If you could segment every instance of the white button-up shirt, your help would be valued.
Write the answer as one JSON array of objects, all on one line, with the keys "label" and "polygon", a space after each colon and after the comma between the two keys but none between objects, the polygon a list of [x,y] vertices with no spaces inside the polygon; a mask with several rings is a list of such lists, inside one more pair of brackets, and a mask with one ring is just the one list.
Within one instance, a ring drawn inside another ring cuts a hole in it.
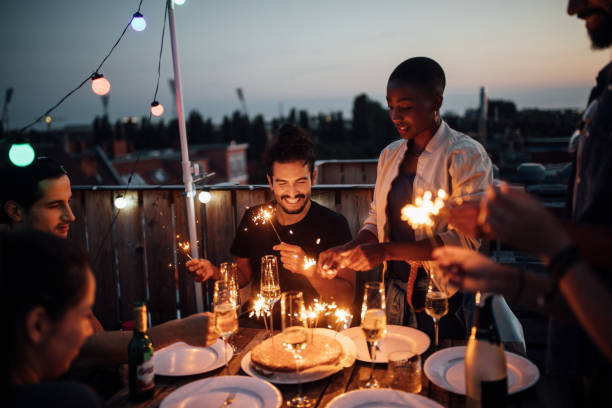
[{"label": "white button-up shirt", "polygon": [[[426,191],[431,191],[434,198],[440,188],[449,193],[449,202],[459,198],[466,199],[474,198],[483,194],[486,188],[494,180],[491,161],[482,145],[467,135],[452,129],[443,121],[418,159],[416,175],[414,180],[412,201]],[[362,227],[375,235],[379,242],[389,242],[389,228],[386,215],[387,199],[392,182],[397,176],[407,148],[407,141],[403,139],[391,143],[381,152],[378,162],[376,182],[373,201],[370,206],[369,214]],[[416,241],[425,239],[432,233],[439,236],[445,245],[463,246],[470,248],[479,248],[479,241],[466,236],[453,229],[444,219],[437,217],[432,229],[421,228],[414,230]],[[434,267],[432,262],[423,262],[424,267],[429,271]]]}]

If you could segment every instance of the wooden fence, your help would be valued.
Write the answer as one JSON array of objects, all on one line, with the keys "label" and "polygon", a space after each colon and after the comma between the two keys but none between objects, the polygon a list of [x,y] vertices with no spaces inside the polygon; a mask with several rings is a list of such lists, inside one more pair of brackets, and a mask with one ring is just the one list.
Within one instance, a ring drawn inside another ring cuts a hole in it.
[{"label": "wooden fence", "polygon": [[[196,311],[194,285],[184,266],[187,257],[177,248],[179,242],[188,240],[184,192],[181,186],[169,186],[150,188],[131,188],[126,191],[113,187],[87,186],[73,186],[72,208],[77,219],[70,231],[69,238],[87,249],[97,284],[94,312],[106,329],[118,329],[123,321],[132,320],[133,301],[146,300],[149,306],[153,325],[178,317],[190,315]],[[201,254],[216,264],[231,259],[230,248],[238,224],[246,208],[270,200],[271,194],[267,186],[211,187],[212,200],[204,206],[196,199],[196,221]],[[353,235],[357,232],[367,215],[373,192],[373,185],[320,185],[313,188],[312,196],[315,201],[344,215],[347,219]],[[114,198],[121,194],[127,201],[127,205],[121,210],[114,207]]]}]

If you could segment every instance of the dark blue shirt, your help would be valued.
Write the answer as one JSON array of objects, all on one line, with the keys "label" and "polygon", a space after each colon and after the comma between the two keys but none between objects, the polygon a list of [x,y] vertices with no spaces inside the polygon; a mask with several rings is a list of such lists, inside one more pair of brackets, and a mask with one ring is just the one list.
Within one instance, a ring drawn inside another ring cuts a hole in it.
[{"label": "dark blue shirt", "polygon": [[[410,173],[401,173],[401,171],[392,183],[391,188],[388,194],[387,207],[387,211],[390,235],[391,242],[411,242],[415,241],[414,231],[410,225],[401,219],[401,209],[407,204],[412,203],[413,184],[416,174]],[[391,261],[387,263],[389,268],[388,275],[389,279],[398,279],[407,282],[410,270],[410,265],[402,261]]]}]

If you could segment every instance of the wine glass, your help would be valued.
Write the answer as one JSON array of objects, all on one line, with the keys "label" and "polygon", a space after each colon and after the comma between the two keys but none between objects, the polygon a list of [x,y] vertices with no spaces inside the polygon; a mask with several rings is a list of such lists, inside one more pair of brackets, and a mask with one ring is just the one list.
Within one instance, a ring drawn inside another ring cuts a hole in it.
[{"label": "wine glass", "polygon": [[273,325],[273,308],[275,303],[279,300],[281,295],[279,279],[277,257],[274,255],[265,255],[261,260],[260,294],[265,299],[270,315],[270,336],[273,336],[274,332]]},{"label": "wine glass", "polygon": [[232,295],[234,299],[234,302],[238,310],[241,307],[240,290],[238,282],[237,271],[237,266],[235,262],[224,262],[220,264],[220,275],[222,280],[229,282],[232,289]]},{"label": "wine glass", "polygon": [[438,347],[439,341],[439,320],[448,313],[448,294],[439,286],[432,273],[430,276],[425,302],[425,312],[432,317],[434,324],[435,339],[434,342],[434,350]]},{"label": "wine glass", "polygon": [[369,282],[365,284],[363,301],[361,312],[361,327],[365,335],[371,360],[371,370],[369,379],[360,384],[360,388],[380,388],[379,382],[373,378],[374,368],[375,354],[378,341],[385,335],[386,331],[385,289],[382,282]]},{"label": "wine glass", "polygon": [[[306,317],[303,296],[303,292],[284,292],[281,296],[281,316],[282,332],[281,336],[283,346],[293,354],[295,360],[297,373],[299,378],[299,363],[301,360],[301,352],[306,348],[308,336],[308,330],[306,326]],[[288,406],[293,407],[307,407],[311,406],[311,402],[308,397],[302,394],[302,385],[298,377],[298,392],[296,396],[287,402]]]},{"label": "wine glass", "polygon": [[225,367],[228,371],[228,361],[227,357],[228,341],[229,337],[238,330],[238,320],[237,316],[236,305],[234,302],[235,298],[232,292],[232,287],[230,283],[223,280],[215,281],[214,288],[214,294],[213,298],[214,310],[214,327],[223,339],[224,343],[224,351]]}]

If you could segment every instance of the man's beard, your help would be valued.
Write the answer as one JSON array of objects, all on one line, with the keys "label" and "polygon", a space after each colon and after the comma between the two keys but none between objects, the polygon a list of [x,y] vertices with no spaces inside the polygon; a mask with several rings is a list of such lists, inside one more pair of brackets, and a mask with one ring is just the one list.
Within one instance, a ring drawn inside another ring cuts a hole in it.
[{"label": "man's beard", "polygon": [[284,212],[289,215],[298,214],[302,212],[310,200],[310,196],[307,196],[303,194],[299,194],[294,198],[301,198],[305,199],[303,205],[296,210],[288,210],[285,206],[284,208],[283,202],[282,200],[289,196],[281,196],[280,200],[277,200],[277,202],[283,211]]},{"label": "man's beard", "polygon": [[602,18],[602,22],[596,29],[592,30],[587,30],[589,36],[591,40],[591,45],[592,49],[596,50],[605,49],[612,45],[612,16],[609,14],[599,9],[595,10],[592,10],[588,13],[582,13],[583,17],[585,17],[591,13],[595,13],[599,14]]}]

